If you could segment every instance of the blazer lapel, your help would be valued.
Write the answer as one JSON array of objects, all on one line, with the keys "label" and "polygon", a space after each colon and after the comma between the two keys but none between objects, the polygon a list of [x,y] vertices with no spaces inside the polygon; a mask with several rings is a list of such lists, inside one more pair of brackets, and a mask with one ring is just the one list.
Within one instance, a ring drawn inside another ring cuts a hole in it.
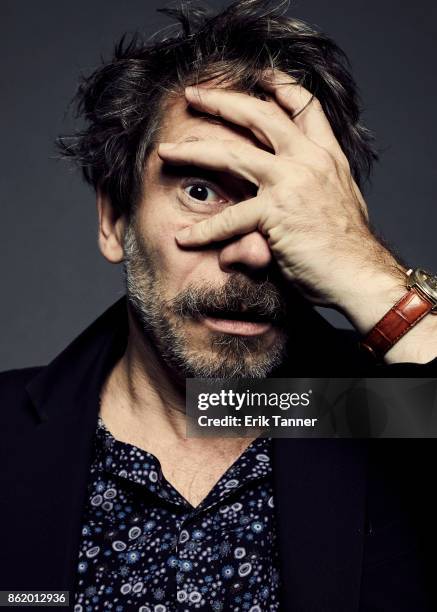
[{"label": "blazer lapel", "polygon": [[[26,388],[37,415],[36,423],[20,438],[20,446],[10,450],[11,463],[10,478],[18,483],[19,491],[15,490],[16,507],[27,509],[21,538],[26,545],[19,571],[11,569],[11,579],[24,582],[16,588],[48,589],[53,588],[73,591],[75,579],[82,516],[85,500],[92,441],[98,417],[100,389],[106,374],[123,351],[126,338],[126,316],[121,315],[124,303],[123,297],[87,329],[49,365],[30,381]],[[27,452],[20,452],[22,444]]]},{"label": "blazer lapel", "polygon": [[354,612],[358,610],[365,521],[365,506],[367,471],[367,444],[365,440],[329,439],[274,439],[273,444],[273,457],[278,535],[281,563],[283,612]]}]

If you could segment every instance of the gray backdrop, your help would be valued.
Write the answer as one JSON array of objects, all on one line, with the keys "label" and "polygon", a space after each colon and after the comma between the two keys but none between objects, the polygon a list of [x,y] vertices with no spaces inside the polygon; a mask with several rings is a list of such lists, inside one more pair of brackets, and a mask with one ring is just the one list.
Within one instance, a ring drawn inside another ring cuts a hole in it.
[{"label": "gray backdrop", "polygon": [[[146,0],[77,0],[73,2],[48,0],[1,0],[0,6],[1,145],[0,149],[1,235],[0,370],[46,363],[99,314],[122,294],[121,267],[108,264],[99,253],[96,242],[97,228],[93,194],[81,183],[80,176],[55,159],[53,140],[58,133],[68,131],[72,123],[64,116],[80,71],[91,69],[97,64],[101,53],[108,55],[114,41],[121,33],[138,29],[151,33],[169,22],[165,17],[155,12],[164,2]],[[291,13],[318,25],[338,41],[348,54],[361,90],[368,124],[376,133],[383,154],[367,196],[371,216],[379,229],[410,263],[437,270],[437,255],[434,250],[434,234],[436,226],[435,171],[437,159],[435,111],[436,105],[435,65],[437,40],[437,5],[430,0],[419,0],[414,3],[398,0],[298,0]],[[342,317],[325,310],[329,319],[337,325],[348,325]]]}]

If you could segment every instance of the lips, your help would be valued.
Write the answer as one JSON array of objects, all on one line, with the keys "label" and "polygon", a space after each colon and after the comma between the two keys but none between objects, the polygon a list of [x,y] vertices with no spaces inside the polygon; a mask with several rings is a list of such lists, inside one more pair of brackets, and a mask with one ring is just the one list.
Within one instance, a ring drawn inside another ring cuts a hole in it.
[{"label": "lips", "polygon": [[265,316],[245,310],[247,311],[211,311],[203,317],[203,322],[210,330],[237,335],[253,336],[265,333],[272,328],[272,324]]},{"label": "lips", "polygon": [[246,321],[219,319],[209,317],[205,317],[203,321],[206,327],[213,331],[244,336],[254,336],[263,334],[270,330],[272,327],[270,323],[257,323]]},{"label": "lips", "polygon": [[263,314],[247,309],[245,310],[232,311],[230,310],[210,310],[204,313],[204,316],[216,319],[227,320],[240,321],[258,323],[268,323],[272,321],[275,317],[269,317]]}]

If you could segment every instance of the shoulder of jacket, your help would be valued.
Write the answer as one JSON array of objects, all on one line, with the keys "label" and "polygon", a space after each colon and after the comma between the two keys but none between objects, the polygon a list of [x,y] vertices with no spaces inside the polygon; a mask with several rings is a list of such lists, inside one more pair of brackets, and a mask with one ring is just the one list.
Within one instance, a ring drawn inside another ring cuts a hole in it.
[{"label": "shoulder of jacket", "polygon": [[17,398],[20,394],[25,392],[25,387],[30,380],[40,372],[46,366],[32,366],[34,367],[19,368],[7,370],[0,373],[0,396],[2,400],[9,398]]},{"label": "shoulder of jacket", "polygon": [[31,379],[35,375],[46,366],[32,366],[28,367],[11,369],[0,372],[0,385],[7,384],[25,383]]}]

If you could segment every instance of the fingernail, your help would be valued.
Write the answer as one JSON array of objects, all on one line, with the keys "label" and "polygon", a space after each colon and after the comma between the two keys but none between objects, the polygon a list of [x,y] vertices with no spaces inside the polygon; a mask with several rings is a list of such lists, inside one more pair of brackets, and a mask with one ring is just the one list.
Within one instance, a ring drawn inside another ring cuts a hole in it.
[{"label": "fingernail", "polygon": [[184,228],[176,233],[176,237],[178,241],[183,241],[189,238],[191,233],[191,229],[189,228]]},{"label": "fingernail", "polygon": [[204,95],[208,92],[208,88],[207,87],[197,86],[187,86],[185,89],[185,95],[190,98],[199,100],[200,97]]},{"label": "fingernail", "polygon": [[175,147],[176,145],[173,143],[159,143],[159,150],[163,151],[167,151]]}]

